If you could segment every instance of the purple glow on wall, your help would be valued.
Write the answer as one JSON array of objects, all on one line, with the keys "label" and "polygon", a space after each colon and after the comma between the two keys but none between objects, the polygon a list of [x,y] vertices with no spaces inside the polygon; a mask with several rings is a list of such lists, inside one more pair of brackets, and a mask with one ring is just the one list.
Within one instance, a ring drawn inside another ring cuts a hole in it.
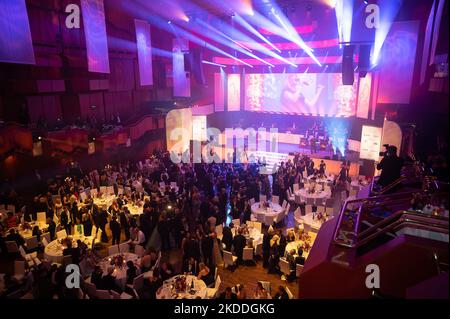
[{"label": "purple glow on wall", "polygon": [[173,96],[177,97],[190,97],[191,94],[190,89],[190,76],[189,72],[185,72],[184,57],[183,51],[189,50],[189,45],[188,40],[179,38],[175,38],[173,41]]},{"label": "purple glow on wall", "polygon": [[105,20],[105,16],[103,0],[81,0],[83,20],[86,42],[88,62],[88,70],[91,72],[110,73],[108,49]]},{"label": "purple glow on wall", "polygon": [[393,103],[408,104],[410,100],[411,91],[415,61],[418,37],[419,21],[405,21],[403,22],[397,22],[393,23],[390,31],[387,37],[381,52],[381,57],[379,65],[381,65],[378,96],[377,103]]},{"label": "purple glow on wall", "polygon": [[0,62],[28,64],[35,64],[35,60],[29,23],[25,0],[0,0]]},{"label": "purple glow on wall", "polygon": [[153,85],[152,55],[151,38],[150,29],[150,25],[146,21],[135,19],[136,40],[138,56],[139,66],[140,82],[141,86],[148,85]]}]

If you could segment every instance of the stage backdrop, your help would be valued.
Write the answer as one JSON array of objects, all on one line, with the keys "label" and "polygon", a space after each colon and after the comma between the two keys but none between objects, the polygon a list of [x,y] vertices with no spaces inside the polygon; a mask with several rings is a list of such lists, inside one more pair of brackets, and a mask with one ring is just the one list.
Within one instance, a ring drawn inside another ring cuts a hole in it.
[{"label": "stage backdrop", "polygon": [[299,73],[277,74],[269,73],[267,74],[247,74],[245,77],[245,109],[249,111],[289,114],[297,114],[346,117],[355,115],[356,111],[357,80],[353,86],[342,85],[342,78],[340,73]]}]

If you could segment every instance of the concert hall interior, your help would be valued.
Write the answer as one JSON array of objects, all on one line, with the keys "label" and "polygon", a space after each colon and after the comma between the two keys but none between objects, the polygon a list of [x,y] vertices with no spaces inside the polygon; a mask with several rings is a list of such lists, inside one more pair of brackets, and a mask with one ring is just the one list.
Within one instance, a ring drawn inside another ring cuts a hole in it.
[{"label": "concert hall interior", "polygon": [[0,299],[432,299],[448,299],[448,247],[449,243],[448,158],[449,103],[448,98],[448,1],[442,0],[126,0],[0,0]]}]

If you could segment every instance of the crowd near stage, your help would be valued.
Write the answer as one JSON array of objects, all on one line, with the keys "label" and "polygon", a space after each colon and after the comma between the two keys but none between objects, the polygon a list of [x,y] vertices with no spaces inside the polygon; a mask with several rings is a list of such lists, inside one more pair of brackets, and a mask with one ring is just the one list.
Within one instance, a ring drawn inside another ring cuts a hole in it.
[{"label": "crowd near stage", "polygon": [[[92,304],[104,317],[110,309],[116,317],[128,317],[141,306],[152,317],[182,318],[243,317],[286,318],[330,313],[361,316],[382,308],[370,304],[362,312],[354,310],[354,304],[307,304],[307,300],[380,299],[448,299],[449,195],[448,122],[448,0],[73,0],[0,0],[0,298],[2,318],[28,310],[51,315],[56,303],[65,307],[57,316],[92,314],[84,305]],[[24,299],[46,300],[45,305],[25,304]],[[84,300],[80,309],[65,300]]]}]

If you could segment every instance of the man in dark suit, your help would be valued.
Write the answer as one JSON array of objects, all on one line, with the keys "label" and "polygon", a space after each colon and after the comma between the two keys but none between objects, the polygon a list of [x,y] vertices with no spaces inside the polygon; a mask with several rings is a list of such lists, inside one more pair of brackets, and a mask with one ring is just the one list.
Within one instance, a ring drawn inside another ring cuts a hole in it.
[{"label": "man in dark suit", "polygon": [[111,275],[114,271],[114,267],[109,267],[108,269],[108,273],[102,277],[101,286],[103,290],[111,290],[120,291],[120,289],[116,286],[115,279],[115,277]]},{"label": "man in dark suit", "polygon": [[246,245],[246,238],[242,235],[242,231],[240,228],[238,231],[238,234],[234,237],[233,242],[234,250],[238,258],[237,261],[238,264],[242,263],[243,251]]},{"label": "man in dark suit", "polygon": [[377,170],[381,170],[381,173],[378,182],[379,185],[383,187],[387,186],[401,177],[401,170],[403,166],[403,159],[397,156],[397,148],[394,146],[388,146],[386,154],[377,166]]},{"label": "man in dark suit", "polygon": [[54,240],[55,236],[56,228],[56,224],[51,218],[47,218],[47,224],[49,225],[48,227],[48,231],[50,234],[50,240]]},{"label": "man in dark suit", "polygon": [[121,229],[120,225],[117,221],[117,217],[115,216],[113,216],[109,224],[111,232],[112,232],[112,245],[119,244],[120,242],[120,237]]}]

